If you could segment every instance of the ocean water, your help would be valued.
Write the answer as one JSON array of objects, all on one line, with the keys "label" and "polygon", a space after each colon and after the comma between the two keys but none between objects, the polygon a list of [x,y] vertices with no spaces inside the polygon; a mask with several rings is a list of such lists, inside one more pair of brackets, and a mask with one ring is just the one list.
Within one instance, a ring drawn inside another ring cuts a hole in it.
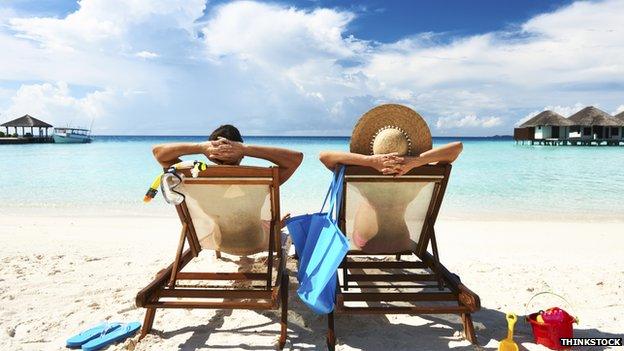
[{"label": "ocean water", "polygon": [[[624,220],[624,147],[565,147],[516,145],[512,139],[490,138],[434,138],[434,146],[453,141],[461,141],[464,145],[464,152],[454,164],[441,214],[444,218],[570,220]],[[0,156],[4,169],[0,174],[0,210],[10,213],[43,213],[48,210],[57,213],[91,212],[136,215],[157,215],[174,212],[159,196],[149,204],[143,204],[142,198],[150,183],[160,170],[151,153],[152,144],[179,141],[202,141],[205,137],[97,136],[93,143],[77,145],[55,144],[0,145]],[[317,159],[321,150],[348,150],[349,138],[289,137],[246,137],[248,143],[291,148],[302,151],[305,156],[303,164],[282,189],[282,211],[296,214],[318,210],[332,175]],[[242,164],[257,165],[269,165],[264,161],[246,158]],[[201,159],[202,156],[191,156],[184,159]]]}]

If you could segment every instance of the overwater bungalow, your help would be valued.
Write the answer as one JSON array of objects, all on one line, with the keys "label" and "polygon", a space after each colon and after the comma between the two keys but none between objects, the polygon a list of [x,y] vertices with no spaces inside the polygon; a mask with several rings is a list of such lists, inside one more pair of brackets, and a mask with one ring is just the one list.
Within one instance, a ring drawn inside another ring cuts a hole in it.
[{"label": "overwater bungalow", "polygon": [[624,139],[624,111],[621,112],[613,116],[621,123],[620,132],[620,136],[623,141]]},{"label": "overwater bungalow", "polygon": [[616,142],[619,143],[621,136],[620,130],[623,124],[620,120],[593,106],[588,106],[567,118],[573,123],[569,137],[573,141],[593,141],[599,144],[605,142],[608,144]]},{"label": "overwater bungalow", "polygon": [[514,138],[516,142],[549,145],[619,145],[624,142],[624,112],[615,117],[593,106],[588,106],[566,118],[552,111],[544,111],[514,129]]},{"label": "overwater bungalow", "polygon": [[569,132],[569,127],[573,125],[569,120],[555,112],[550,110],[545,110],[525,122],[514,130],[514,137],[516,140],[543,141],[555,141],[567,136]]},{"label": "overwater bungalow", "polygon": [[[1,126],[5,128],[5,132],[0,132],[0,144],[40,143],[49,143],[53,142],[52,137],[48,135],[48,129],[53,127],[52,125],[27,114],[24,116],[2,124]],[[11,133],[11,128],[13,129],[13,133]]]}]

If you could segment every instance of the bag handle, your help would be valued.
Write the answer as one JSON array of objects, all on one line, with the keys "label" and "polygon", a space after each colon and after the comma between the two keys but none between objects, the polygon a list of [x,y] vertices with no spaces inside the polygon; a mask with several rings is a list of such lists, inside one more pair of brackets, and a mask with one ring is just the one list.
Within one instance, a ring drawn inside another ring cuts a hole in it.
[{"label": "bag handle", "polygon": [[537,293],[533,295],[525,305],[525,319],[528,320],[530,303],[532,302],[535,297],[543,295],[551,295],[556,297],[565,302],[571,310],[572,314],[572,316],[577,324],[579,323],[579,319],[575,312],[576,310],[572,304],[566,299],[562,296],[552,292],[548,291],[543,291]]},{"label": "bag handle", "polygon": [[343,166],[337,166],[333,173],[332,181],[327,191],[326,195],[319,213],[322,213],[326,203],[327,203],[328,198],[330,198],[330,194],[331,195],[337,180],[339,171],[341,167],[345,167]]},{"label": "bag handle", "polygon": [[335,214],[335,218],[337,218],[337,214],[340,209],[342,195],[343,183],[344,172],[346,167],[344,165],[339,167],[336,171],[334,180],[332,184],[332,188],[330,200],[330,204],[327,213],[327,218],[331,220],[332,218],[332,214]]},{"label": "bag handle", "polygon": [[336,179],[336,170],[333,175],[331,184],[330,185],[327,191],[326,195],[319,213],[322,213],[325,206],[334,186]]},{"label": "bag handle", "polygon": [[342,199],[344,183],[344,175],[346,170],[346,166],[342,165],[336,181],[338,185],[337,190],[335,195],[336,201],[335,214],[335,218],[337,221],[339,212],[340,212]]}]

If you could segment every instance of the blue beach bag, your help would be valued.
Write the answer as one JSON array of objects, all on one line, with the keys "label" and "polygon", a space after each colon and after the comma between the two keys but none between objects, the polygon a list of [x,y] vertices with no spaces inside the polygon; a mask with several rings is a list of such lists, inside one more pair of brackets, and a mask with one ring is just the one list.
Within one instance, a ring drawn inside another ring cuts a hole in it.
[{"label": "blue beach bag", "polygon": [[[341,166],[335,173],[333,180],[325,198],[320,212],[316,213],[297,216],[287,220],[286,224],[294,244],[296,252],[299,258],[298,281],[299,281],[298,295],[305,304],[317,314],[327,314],[334,310],[337,282],[337,270],[349,249],[349,242],[337,225],[337,215],[340,210],[340,204],[342,196],[343,179],[345,167]],[[329,207],[326,213],[322,211],[329,197]]]}]

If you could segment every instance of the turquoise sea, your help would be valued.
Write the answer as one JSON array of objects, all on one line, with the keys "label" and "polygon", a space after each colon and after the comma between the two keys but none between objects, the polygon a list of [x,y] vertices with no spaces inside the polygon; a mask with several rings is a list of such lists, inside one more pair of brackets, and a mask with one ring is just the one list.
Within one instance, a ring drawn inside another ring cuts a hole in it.
[{"label": "turquoise sea", "polygon": [[[566,147],[517,145],[510,138],[433,138],[435,146],[457,140],[464,142],[464,151],[454,165],[441,214],[444,218],[569,220],[624,220],[624,147]],[[93,143],[77,145],[50,144],[0,145],[0,159],[5,168],[0,174],[0,210],[6,213],[84,213],[142,215],[159,215],[173,212],[160,196],[150,204],[142,204],[142,198],[150,183],[161,169],[152,157],[151,146],[158,143],[181,141],[202,141],[206,137],[152,136],[97,136]],[[304,163],[281,191],[283,212],[300,213],[318,210],[332,174],[317,160],[321,150],[348,150],[349,138],[297,137],[247,137],[245,142],[291,148],[305,152]],[[255,165],[268,163],[247,158],[242,163]],[[199,156],[185,159],[203,158]]]}]

